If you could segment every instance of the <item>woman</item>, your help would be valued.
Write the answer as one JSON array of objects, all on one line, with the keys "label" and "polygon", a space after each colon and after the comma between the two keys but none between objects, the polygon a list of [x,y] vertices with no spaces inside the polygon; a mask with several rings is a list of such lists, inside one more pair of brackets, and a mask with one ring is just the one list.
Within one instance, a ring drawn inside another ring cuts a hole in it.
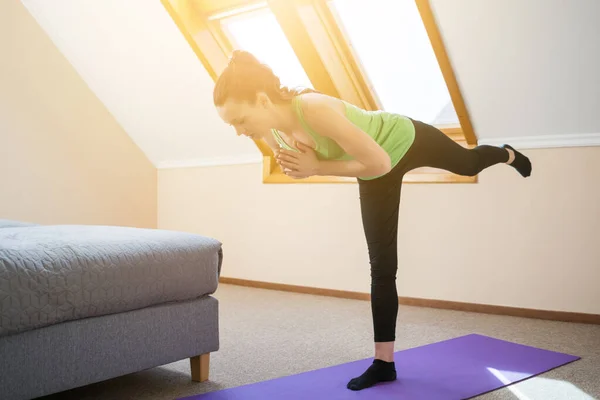
[{"label": "woman", "polygon": [[268,66],[262,64],[250,53],[237,49],[216,83],[214,91],[214,103],[222,119],[234,127],[237,133],[255,139],[262,139],[271,147],[282,170],[291,178],[303,178],[315,175],[357,177],[363,225],[368,247],[371,269],[371,305],[374,331],[375,353],[373,364],[361,375],[350,380],[346,386],[351,390],[361,390],[379,382],[395,380],[394,347],[398,302],[395,280],[397,269],[397,230],[400,195],[403,176],[413,169],[427,166],[446,170],[463,176],[473,176],[493,165],[504,163],[513,166],[524,178],[531,174],[530,160],[507,144],[502,147],[482,145],[470,150],[460,146],[434,127],[401,115],[379,111],[366,111],[340,100],[311,90],[297,91],[282,87],[279,79]]}]

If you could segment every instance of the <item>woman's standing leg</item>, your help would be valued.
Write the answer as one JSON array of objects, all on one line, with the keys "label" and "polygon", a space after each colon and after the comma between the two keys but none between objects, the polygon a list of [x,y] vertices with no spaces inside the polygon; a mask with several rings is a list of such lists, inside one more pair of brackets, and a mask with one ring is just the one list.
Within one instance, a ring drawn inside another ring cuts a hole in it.
[{"label": "woman's standing leg", "polygon": [[359,188],[362,220],[367,243],[371,268],[371,305],[373,321],[375,348],[375,358],[373,364],[360,376],[352,379],[347,385],[348,389],[357,390],[367,388],[379,382],[396,380],[396,373],[393,358],[396,324],[398,309],[398,298],[396,286],[397,258],[397,233],[399,208],[402,180],[402,175],[398,169],[384,177],[371,181],[359,181]]},{"label": "woman's standing leg", "polygon": [[508,145],[504,147],[482,145],[472,149],[462,147],[433,126],[414,120],[416,131],[415,141],[405,156],[392,171],[383,177],[370,181],[359,181],[361,211],[364,229],[368,247],[371,270],[371,300],[375,345],[375,358],[373,364],[360,376],[352,379],[348,384],[348,389],[361,390],[377,383],[396,379],[395,365],[393,361],[393,354],[398,306],[398,298],[396,285],[397,261],[397,236],[402,179],[406,173],[413,169],[426,166],[443,169],[460,175],[473,176],[494,165],[505,163],[509,164],[525,177],[531,174],[531,164],[528,158]]}]

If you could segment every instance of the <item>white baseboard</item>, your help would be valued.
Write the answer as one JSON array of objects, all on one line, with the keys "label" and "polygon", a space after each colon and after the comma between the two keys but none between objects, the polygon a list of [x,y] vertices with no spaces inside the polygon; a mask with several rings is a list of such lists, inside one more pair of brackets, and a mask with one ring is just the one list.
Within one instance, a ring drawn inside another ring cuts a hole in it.
[{"label": "white baseboard", "polygon": [[478,144],[487,145],[500,146],[507,143],[516,149],[535,149],[552,148],[575,147],[600,146],[600,133],[591,133],[589,134],[574,134],[554,135],[515,137],[490,138],[478,140]]},{"label": "white baseboard", "polygon": [[199,159],[188,159],[164,161],[158,163],[157,168],[160,169],[185,168],[198,167],[212,167],[217,166],[238,165],[262,163],[263,156],[260,154],[258,155],[243,155],[227,157],[219,157]]}]

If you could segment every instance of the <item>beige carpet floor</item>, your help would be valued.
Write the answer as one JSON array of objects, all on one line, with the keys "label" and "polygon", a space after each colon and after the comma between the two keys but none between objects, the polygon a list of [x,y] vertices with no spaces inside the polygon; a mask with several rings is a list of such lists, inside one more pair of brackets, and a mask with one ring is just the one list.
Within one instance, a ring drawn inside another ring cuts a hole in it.
[{"label": "beige carpet floor", "polygon": [[[215,295],[220,301],[221,350],[211,355],[210,381],[203,383],[190,382],[189,360],[185,360],[46,397],[42,400],[73,399],[81,400],[112,399],[142,399],[155,400],[172,399],[241,385],[339,364],[373,356],[371,316],[369,302],[281,292],[228,285],[221,285]],[[414,307],[400,306],[398,319],[396,351],[473,333],[477,333],[524,344],[577,355],[582,359],[528,380],[475,398],[481,400],[579,400],[600,399],[600,326],[557,322]]]}]

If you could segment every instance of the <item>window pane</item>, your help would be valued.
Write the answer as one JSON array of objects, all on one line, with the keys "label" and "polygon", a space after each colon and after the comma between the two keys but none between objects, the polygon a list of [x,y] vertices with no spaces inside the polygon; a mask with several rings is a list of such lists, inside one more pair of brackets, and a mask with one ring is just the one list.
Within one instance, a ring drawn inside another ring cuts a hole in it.
[{"label": "window pane", "polygon": [[414,0],[369,0],[367,7],[365,0],[331,0],[329,4],[333,12],[338,18],[342,29],[345,33],[385,110],[409,116],[435,125],[450,124],[458,124],[458,119],[431,44]]},{"label": "window pane", "polygon": [[253,53],[260,61],[268,65],[280,79],[283,85],[293,87],[299,86],[313,88],[311,83],[274,15],[269,9],[257,10],[259,11],[248,12],[238,16],[222,19],[221,24],[222,28],[230,38],[235,48],[239,48]]}]

